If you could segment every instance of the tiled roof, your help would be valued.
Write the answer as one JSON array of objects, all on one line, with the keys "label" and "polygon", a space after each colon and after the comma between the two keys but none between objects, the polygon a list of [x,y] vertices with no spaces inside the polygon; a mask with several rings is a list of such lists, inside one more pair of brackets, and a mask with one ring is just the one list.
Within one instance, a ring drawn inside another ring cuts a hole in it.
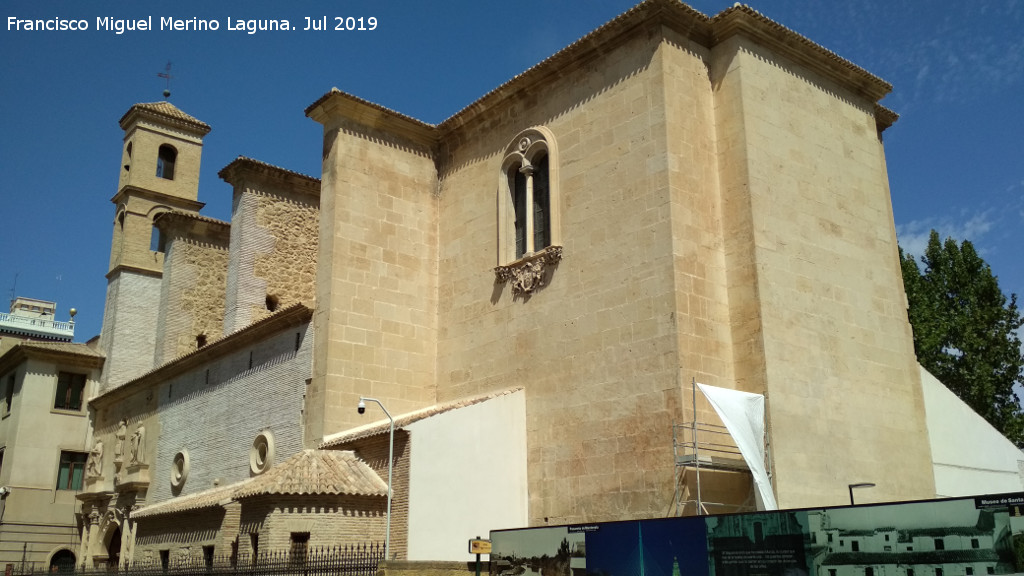
[{"label": "tiled roof", "polygon": [[132,512],[130,516],[134,519],[198,510],[220,506],[232,500],[235,491],[241,487],[253,481],[253,479],[247,479],[240,482],[210,489],[197,493],[172,499],[156,504],[144,507]]},{"label": "tiled roof", "polygon": [[308,180],[312,182],[319,183],[320,179],[315,177],[287,169],[265,162],[243,156],[239,156],[218,172],[218,176],[230,183],[228,179],[232,171],[237,167],[246,166],[253,168],[267,170]]},{"label": "tiled roof", "polygon": [[62,353],[63,354],[73,354],[98,358],[105,358],[104,354],[91,348],[85,344],[80,343],[62,342],[30,341],[24,341],[18,344],[18,345],[25,349]]},{"label": "tiled roof", "polygon": [[[462,408],[521,391],[521,387],[481,396],[468,398],[448,403],[435,405],[416,411],[400,415],[394,418],[394,427],[398,429],[424,419],[449,411]],[[328,448],[337,447],[356,440],[390,432],[390,422],[387,418],[325,437],[319,448]]]},{"label": "tiled roof", "polygon": [[167,219],[191,220],[199,222],[204,222],[222,226],[230,226],[230,222],[209,217],[199,214],[173,210],[157,214],[154,218],[154,223]]},{"label": "tiled roof", "polygon": [[364,462],[351,451],[330,451],[306,449],[257,477],[235,492],[235,499],[263,495],[342,495],[387,496],[387,484]]},{"label": "tiled roof", "polygon": [[93,367],[101,367],[105,358],[104,354],[83,343],[38,341],[27,340],[19,342],[0,356],[0,373],[5,372],[30,356],[37,357],[52,357],[64,362]]},{"label": "tiled roof", "polygon": [[300,452],[259,476],[228,485],[211,489],[144,507],[131,513],[133,519],[144,518],[218,507],[242,498],[266,495],[336,495],[387,496],[387,484],[366,464],[350,451],[328,451],[307,449]]},{"label": "tiled roof", "polygon": [[116,387],[101,391],[100,395],[90,400],[90,404],[116,401],[132,393],[137,389],[154,383],[163,381],[192,369],[201,364],[237,350],[239,346],[249,345],[254,341],[261,339],[269,333],[274,333],[299,323],[308,322],[312,316],[312,310],[301,303],[295,303],[232,333],[210,342],[205,346],[184,354],[158,367]]},{"label": "tiled roof", "polygon": [[204,134],[208,133],[212,129],[209,125],[182,111],[172,104],[166,101],[146,103],[140,103],[136,104],[121,118],[119,122],[123,130],[126,126],[127,120],[136,114],[147,116],[158,116],[171,121],[176,124],[187,126]]}]

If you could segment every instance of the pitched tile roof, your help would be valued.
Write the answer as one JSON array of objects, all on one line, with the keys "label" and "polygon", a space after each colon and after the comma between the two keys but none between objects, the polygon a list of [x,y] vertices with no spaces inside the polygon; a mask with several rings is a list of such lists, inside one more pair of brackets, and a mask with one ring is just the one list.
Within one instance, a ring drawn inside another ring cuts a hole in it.
[{"label": "pitched tile roof", "polygon": [[103,353],[88,346],[88,345],[80,343],[62,342],[28,341],[24,341],[18,344],[18,345],[26,349],[31,349],[50,352],[81,355],[96,358],[105,358]]},{"label": "pitched tile roof", "polygon": [[235,492],[235,499],[263,495],[350,495],[387,496],[387,484],[364,462],[351,451],[330,451],[306,449],[246,484]]},{"label": "pitched tile roof", "polygon": [[220,506],[233,500],[233,494],[240,487],[253,481],[253,479],[247,479],[240,482],[210,489],[194,494],[179,497],[141,508],[131,512],[131,518],[135,519],[198,510]]},{"label": "pitched tile roof", "polygon": [[172,104],[166,101],[136,104],[119,120],[122,130],[126,128],[129,121],[136,116],[160,117],[180,126],[188,127],[204,135],[212,129],[209,125],[182,111]]},{"label": "pitched tile roof", "polygon": [[[435,405],[419,410],[394,417],[394,427],[398,429],[424,419],[450,411],[484,402],[496,398],[509,395],[523,390],[522,386],[507,390],[476,397],[472,397],[448,403]],[[337,447],[356,440],[389,432],[391,422],[387,419],[376,421],[335,434],[326,436],[320,445],[321,449]]]},{"label": "pitched tile roof", "polygon": [[0,373],[6,372],[9,368],[18,364],[30,356],[56,359],[82,366],[101,367],[105,359],[105,355],[84,343],[58,342],[26,340],[15,345],[0,356]]},{"label": "pitched tile roof", "polygon": [[320,450],[306,449],[273,467],[262,475],[231,484],[172,499],[138,509],[130,514],[133,519],[152,517],[218,507],[243,498],[266,495],[336,495],[387,496],[387,484],[366,464],[351,451]]}]

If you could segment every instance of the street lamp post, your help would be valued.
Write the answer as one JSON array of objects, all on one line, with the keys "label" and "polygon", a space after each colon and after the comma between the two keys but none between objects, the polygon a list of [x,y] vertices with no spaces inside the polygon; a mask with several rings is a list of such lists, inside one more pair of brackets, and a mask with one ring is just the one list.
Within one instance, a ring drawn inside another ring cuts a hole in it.
[{"label": "street lamp post", "polygon": [[876,484],[868,482],[864,482],[860,483],[848,484],[850,502],[851,506],[855,504],[853,490],[856,488],[871,488],[876,486]]},{"label": "street lamp post", "polygon": [[358,408],[359,415],[365,413],[366,407],[365,402],[374,402],[379,406],[388,418],[390,422],[389,447],[388,459],[387,506],[386,523],[385,546],[385,559],[390,559],[390,531],[391,517],[392,495],[392,472],[394,440],[394,421],[389,412],[380,401],[374,398],[364,397],[360,397]]}]

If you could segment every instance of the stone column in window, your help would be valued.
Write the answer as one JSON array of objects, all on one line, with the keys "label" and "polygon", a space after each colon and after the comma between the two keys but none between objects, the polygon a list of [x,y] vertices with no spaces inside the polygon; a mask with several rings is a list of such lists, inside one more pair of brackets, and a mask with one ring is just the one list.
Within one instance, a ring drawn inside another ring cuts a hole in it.
[{"label": "stone column in window", "polygon": [[529,161],[524,159],[523,165],[518,170],[525,176],[526,182],[525,219],[526,217],[525,236],[525,255],[532,254],[535,250],[533,234],[534,224],[533,220],[534,216],[533,211],[533,176],[535,168]]}]

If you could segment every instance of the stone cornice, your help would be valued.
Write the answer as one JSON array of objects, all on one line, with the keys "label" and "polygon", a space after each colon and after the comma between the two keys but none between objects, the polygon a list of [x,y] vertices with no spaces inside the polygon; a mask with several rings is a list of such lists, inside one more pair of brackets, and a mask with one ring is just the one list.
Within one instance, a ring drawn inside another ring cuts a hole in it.
[{"label": "stone cornice", "polygon": [[0,374],[4,374],[29,358],[47,361],[57,364],[73,365],[88,368],[101,368],[105,360],[104,355],[88,347],[84,344],[72,343],[61,343],[57,345],[47,345],[48,343],[39,343],[31,341],[27,341],[16,345],[0,357]]},{"label": "stone cornice", "polygon": [[888,108],[876,103],[874,107],[874,114],[876,121],[876,126],[879,134],[888,128],[898,120],[899,116],[897,113]]},{"label": "stone cornice", "polygon": [[111,198],[111,202],[118,206],[124,197],[130,195],[144,198],[158,204],[165,204],[173,206],[178,210],[190,210],[198,212],[205,206],[205,203],[195,200],[190,200],[175,196],[131,185],[125,185]]},{"label": "stone cornice", "polygon": [[244,186],[247,182],[260,183],[268,182],[283,185],[293,191],[314,196],[319,200],[320,190],[320,180],[316,178],[243,156],[240,156],[218,172],[218,176],[226,182],[236,187]]},{"label": "stone cornice", "polygon": [[162,271],[159,271],[121,263],[117,265],[104,276],[109,280],[111,279],[116,275],[126,271],[155,278],[162,278]]},{"label": "stone cornice", "polygon": [[711,21],[712,41],[710,47],[737,35],[749,38],[799,64],[830,78],[844,87],[873,102],[879,100],[892,90],[892,85],[805,37],[762,15],[748,6],[740,5],[729,8],[715,16]]},{"label": "stone cornice", "polygon": [[366,127],[397,135],[426,148],[431,148],[437,140],[437,131],[435,126],[344,92],[333,87],[328,93],[306,108],[305,112],[308,117],[326,126],[335,118],[344,118]]},{"label": "stone cornice", "polygon": [[130,126],[144,120],[148,120],[159,126],[171,126],[200,138],[210,132],[211,126],[187,114],[168,102],[142,103],[134,105],[119,119],[119,124],[122,129],[127,131]]},{"label": "stone cornice", "polygon": [[205,346],[173,360],[115,388],[104,391],[100,395],[89,400],[89,404],[96,410],[127,398],[141,390],[154,386],[229,354],[259,343],[267,337],[287,329],[311,321],[313,310],[302,304],[295,304],[231,334],[214,341]]},{"label": "stone cornice", "polygon": [[154,218],[154,225],[170,236],[178,236],[210,243],[224,249],[228,248],[230,237],[230,223],[223,221],[194,214],[172,211],[159,214]]},{"label": "stone cornice", "polygon": [[734,6],[711,18],[676,0],[645,0],[577,41],[492,90],[439,124],[435,126],[341,91],[336,87],[305,109],[306,115],[325,126],[334,117],[346,118],[359,124],[401,135],[430,148],[445,136],[492,110],[505,100],[544,83],[548,78],[562,76],[569,70],[607,54],[633,37],[636,31],[664,26],[709,49],[734,36],[747,37],[789,59],[834,81],[841,86],[875,103],[891,90],[891,85],[838,55],[746,6]]}]

